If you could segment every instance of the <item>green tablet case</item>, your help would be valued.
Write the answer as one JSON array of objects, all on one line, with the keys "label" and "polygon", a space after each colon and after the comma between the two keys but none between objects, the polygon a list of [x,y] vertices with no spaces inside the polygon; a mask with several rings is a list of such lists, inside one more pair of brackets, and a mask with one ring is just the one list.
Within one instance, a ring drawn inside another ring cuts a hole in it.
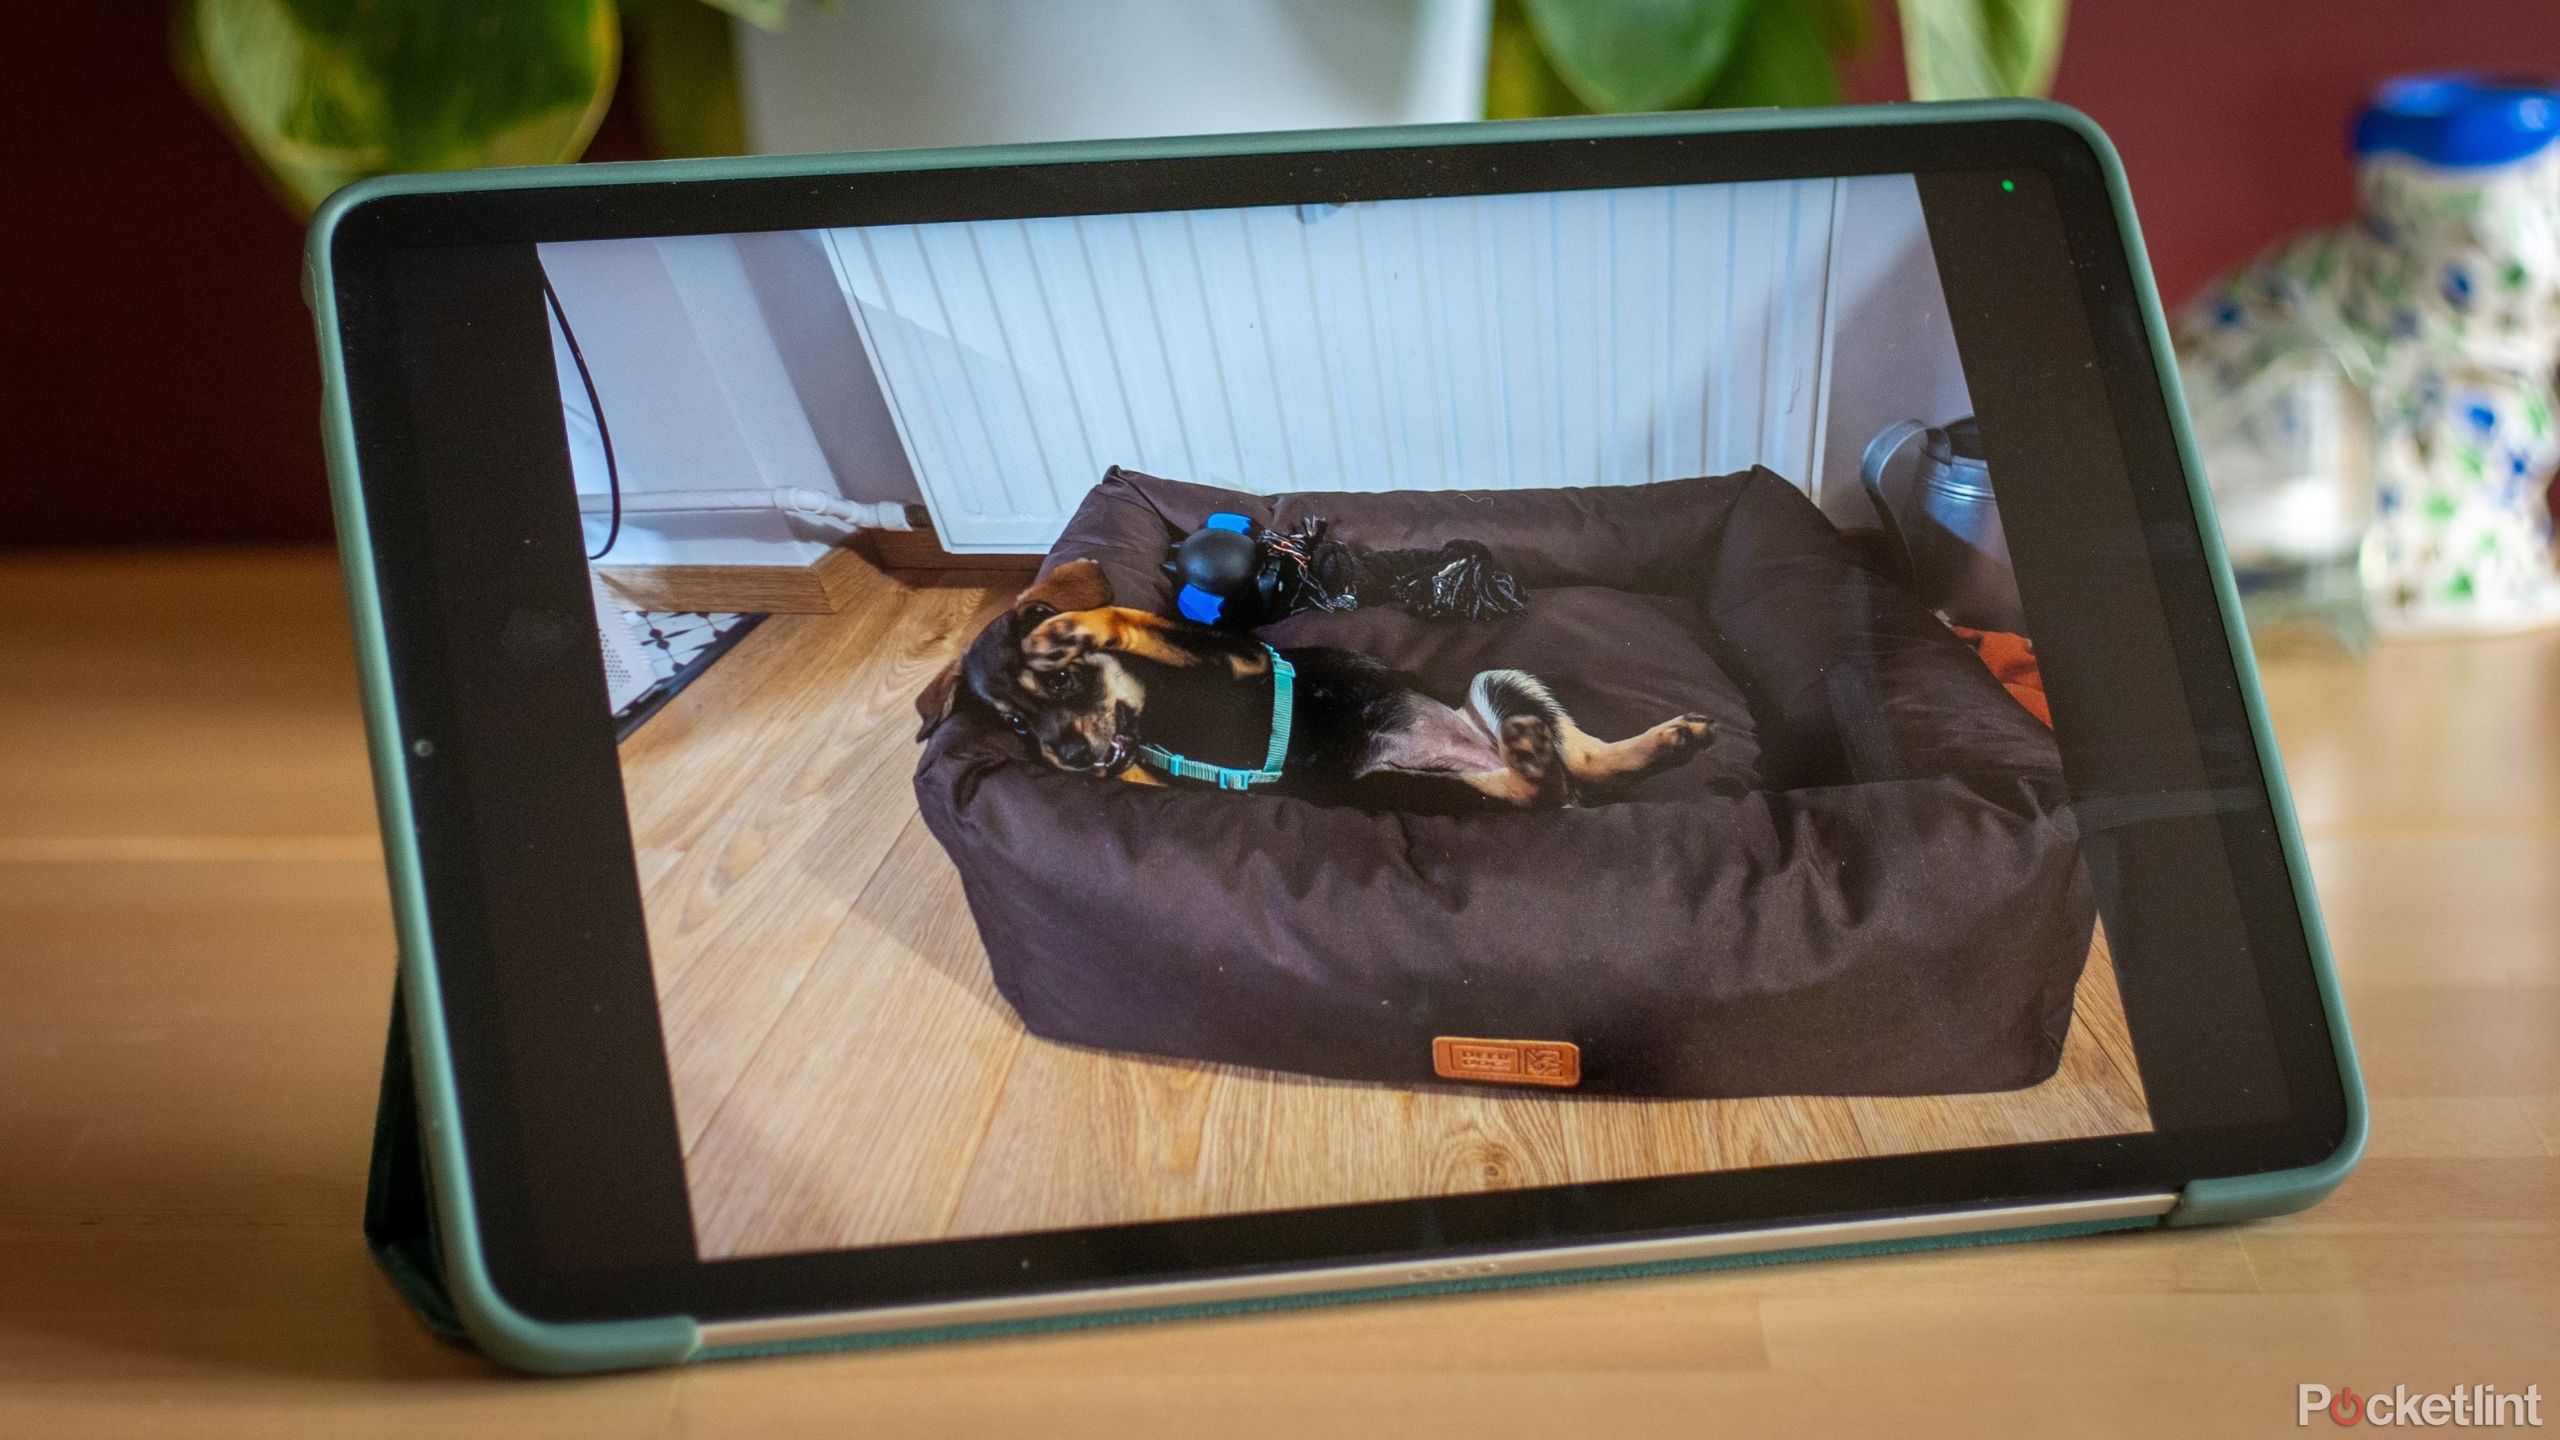
[{"label": "green tablet case", "polygon": [[[306,266],[324,374],[324,437],[368,724],[369,745],[400,946],[400,980],[382,1083],[364,1228],[378,1262],[430,1327],[518,1368],[552,1373],[617,1369],[744,1355],[852,1348],[1211,1314],[1770,1264],[1801,1259],[1977,1245],[2161,1225],[2182,1226],[2258,1219],[2303,1209],[2335,1190],[2361,1157],[2367,1130],[2366,1100],[2312,884],[2227,559],[2203,480],[2169,339],[2118,156],[2101,130],[2081,113],[2046,101],[2007,100],[1784,111],[1735,111],[900,152],[577,166],[389,177],[362,182],[330,198],[312,223]],[[2345,1092],[2348,1125],[2338,1150],[2318,1164],[2274,1173],[2193,1181],[2169,1215],[1633,1266],[1316,1294],[1235,1304],[1113,1311],[1069,1318],[942,1328],[760,1346],[707,1348],[690,1316],[566,1325],[524,1316],[495,1291],[480,1256],[443,1017],[391,687],[391,671],[342,368],[329,250],[335,225],[351,208],[383,195],[736,178],[822,176],[1026,163],[1063,163],[1649,135],[1722,133],[2000,120],[2048,122],[2085,140],[2105,172],[2189,484],[2315,969]]]}]

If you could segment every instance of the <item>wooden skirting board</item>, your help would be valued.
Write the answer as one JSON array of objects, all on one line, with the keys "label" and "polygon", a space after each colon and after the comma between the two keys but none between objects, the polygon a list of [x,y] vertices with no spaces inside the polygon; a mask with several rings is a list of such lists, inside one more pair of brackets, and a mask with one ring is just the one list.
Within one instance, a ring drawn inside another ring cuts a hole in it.
[{"label": "wooden skirting board", "polygon": [[1043,557],[1038,553],[1010,554],[955,554],[942,549],[932,525],[920,521],[915,529],[905,532],[888,530],[865,531],[852,542],[884,570],[960,570],[995,572],[1036,570]]},{"label": "wooden skirting board", "polygon": [[838,546],[810,565],[601,565],[596,568],[610,591],[631,610],[748,613],[834,613],[843,609],[860,589],[861,577],[871,574],[871,567],[853,551]]},{"label": "wooden skirting board", "polygon": [[1041,563],[1038,555],[1007,556],[955,555],[943,550],[929,524],[909,532],[865,531],[809,566],[761,565],[604,565],[596,567],[611,592],[629,609],[649,611],[814,614],[838,613],[858,594],[875,566],[882,569],[1029,573]]}]

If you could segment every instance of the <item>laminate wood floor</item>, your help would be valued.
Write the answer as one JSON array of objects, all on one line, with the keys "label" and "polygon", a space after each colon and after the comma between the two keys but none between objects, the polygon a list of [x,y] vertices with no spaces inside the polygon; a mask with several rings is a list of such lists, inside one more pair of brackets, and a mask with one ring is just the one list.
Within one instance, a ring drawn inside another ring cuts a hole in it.
[{"label": "laminate wood floor", "polygon": [[700,1247],[726,1257],[1523,1187],[2147,1130],[2149,1121],[2104,943],[2087,966],[2059,1073],[2028,1091],[1980,1096],[1670,1101],[1379,1086],[1100,1052],[1031,1038],[997,994],[953,868],[918,817],[909,782],[917,756],[911,697],[1022,583],[1019,573],[867,573],[846,611],[770,618],[626,742],[623,760]]}]

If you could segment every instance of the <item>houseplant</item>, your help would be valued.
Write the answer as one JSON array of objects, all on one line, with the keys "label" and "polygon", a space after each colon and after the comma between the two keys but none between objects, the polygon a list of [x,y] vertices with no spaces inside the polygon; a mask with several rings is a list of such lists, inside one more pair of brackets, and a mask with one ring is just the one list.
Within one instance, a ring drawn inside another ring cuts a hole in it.
[{"label": "houseplant", "polygon": [[179,73],[286,202],[305,214],[337,187],[375,173],[569,161],[583,154],[614,95],[630,41],[642,113],[655,147],[666,155],[735,154],[745,149],[731,55],[731,19],[768,27],[784,22],[785,0],[175,0],[172,30],[173,59]]},{"label": "houseplant", "polygon": [[[739,96],[733,22],[774,30],[788,23],[790,0],[175,0],[172,46],[179,71],[289,204],[306,213],[336,187],[373,173],[574,160],[586,150],[623,74],[627,41],[641,110],[657,149],[668,156],[737,153],[749,148]],[[1492,0],[1486,113],[1498,117],[1700,107],[1825,104],[1840,99],[1837,63],[1870,43],[1872,0]],[[1896,0],[1913,97],[1926,100],[2043,92],[2051,81],[2068,0]]]},{"label": "houseplant", "polygon": [[[1575,113],[1835,103],[1841,98],[1836,63],[1861,51],[1871,41],[1871,0],[1496,0],[1487,108],[1494,118]],[[2058,59],[2068,0],[1895,0],[1912,99],[1943,100],[2046,93]]]}]

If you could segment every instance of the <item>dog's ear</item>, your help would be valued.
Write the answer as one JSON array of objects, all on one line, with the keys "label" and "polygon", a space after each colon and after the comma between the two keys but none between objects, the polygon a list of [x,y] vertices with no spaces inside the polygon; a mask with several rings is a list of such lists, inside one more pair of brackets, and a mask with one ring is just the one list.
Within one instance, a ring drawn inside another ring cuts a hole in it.
[{"label": "dog's ear", "polygon": [[1113,590],[1105,571],[1092,559],[1074,559],[1058,566],[1019,595],[1012,608],[1015,616],[1025,618],[1044,617],[1048,614],[1098,608],[1113,603]]},{"label": "dog's ear", "polygon": [[928,737],[934,729],[951,715],[963,683],[965,659],[965,651],[963,657],[956,659],[933,679],[917,697],[915,704],[921,721],[916,738],[921,741]]}]

